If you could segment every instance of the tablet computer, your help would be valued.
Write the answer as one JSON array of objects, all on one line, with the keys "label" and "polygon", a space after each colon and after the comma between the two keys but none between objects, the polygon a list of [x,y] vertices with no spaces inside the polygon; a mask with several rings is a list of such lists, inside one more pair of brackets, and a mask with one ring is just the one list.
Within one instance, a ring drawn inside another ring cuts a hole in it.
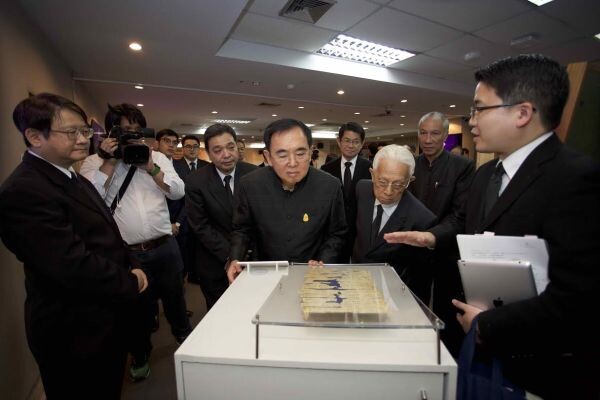
[{"label": "tablet computer", "polygon": [[489,309],[537,296],[537,292],[530,262],[520,261],[459,260],[458,264],[467,303],[480,308]]}]

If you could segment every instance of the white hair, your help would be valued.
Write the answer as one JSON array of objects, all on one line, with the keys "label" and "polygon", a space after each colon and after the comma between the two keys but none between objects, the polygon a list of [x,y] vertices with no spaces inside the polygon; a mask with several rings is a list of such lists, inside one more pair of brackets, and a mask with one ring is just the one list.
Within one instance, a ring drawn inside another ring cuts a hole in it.
[{"label": "white hair", "polygon": [[392,144],[384,147],[377,152],[373,160],[373,169],[376,170],[381,159],[387,159],[397,161],[406,165],[409,167],[410,176],[412,176],[414,172],[415,168],[415,160],[413,155],[408,149],[403,146]]},{"label": "white hair", "polygon": [[418,128],[419,130],[421,126],[426,120],[431,119],[437,120],[441,122],[443,130],[442,134],[448,134],[449,130],[449,121],[447,117],[443,113],[435,111],[432,111],[422,116],[418,124]]}]

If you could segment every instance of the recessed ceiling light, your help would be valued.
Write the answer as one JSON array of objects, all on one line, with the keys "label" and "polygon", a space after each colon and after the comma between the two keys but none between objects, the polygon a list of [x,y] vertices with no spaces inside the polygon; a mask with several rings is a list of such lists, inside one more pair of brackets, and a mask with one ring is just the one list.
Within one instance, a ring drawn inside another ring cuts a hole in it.
[{"label": "recessed ceiling light", "polygon": [[344,90],[338,90],[337,93],[339,95],[343,95],[345,93]]},{"label": "recessed ceiling light", "polygon": [[404,118],[405,118],[405,115],[402,115],[399,117]]},{"label": "recessed ceiling light", "polygon": [[215,110],[215,111],[210,112],[213,114],[217,114],[219,112]]},{"label": "recessed ceiling light", "polygon": [[139,104],[138,102],[137,107],[144,107],[144,104],[140,103]]},{"label": "recessed ceiling light", "polygon": [[256,138],[254,137],[256,136],[251,136],[252,139]]},{"label": "recessed ceiling light", "polygon": [[247,124],[253,121],[250,120],[238,120],[230,119],[232,120],[226,119],[214,119],[213,122],[227,124]]},{"label": "recessed ceiling light", "polygon": [[327,118],[323,118],[322,121],[327,121]]},{"label": "recessed ceiling light", "polygon": [[298,109],[304,109],[304,106],[298,106]]},{"label": "recessed ceiling light", "polygon": [[404,134],[399,135],[402,137],[404,137]]},{"label": "recessed ceiling light", "polygon": [[404,126],[406,124],[402,123],[401,122],[400,126]]},{"label": "recessed ceiling light", "polygon": [[385,46],[341,34],[318,50],[317,53],[329,56],[355,61],[382,66],[387,66],[408,58],[414,56],[414,54],[406,51]]},{"label": "recessed ceiling light", "polygon": [[364,127],[365,130],[368,130],[370,128],[368,127]]},{"label": "recessed ceiling light", "polygon": [[377,139],[379,140],[380,138],[378,135]]},{"label": "recessed ceiling light", "polygon": [[143,90],[145,88],[141,85],[135,85],[134,88],[139,90]]},{"label": "recessed ceiling light", "polygon": [[403,99],[402,98],[401,103],[406,103],[407,101],[407,99]]},{"label": "recessed ceiling light", "polygon": [[360,115],[360,112],[354,112],[355,115]]},{"label": "recessed ceiling light", "polygon": [[129,44],[129,48],[132,50],[136,51],[140,51],[142,50],[142,46],[140,44],[136,42],[133,42]]},{"label": "recessed ceiling light", "polygon": [[313,127],[316,125],[314,124],[307,123],[306,126],[309,127]]},{"label": "recessed ceiling light", "polygon": [[368,123],[371,122],[367,120],[365,121],[364,122],[364,123]]},{"label": "recessed ceiling light", "polygon": [[451,108],[455,108],[457,106],[453,104],[452,104],[448,106]]},{"label": "recessed ceiling light", "polygon": [[530,2],[538,6],[541,6],[554,0],[527,0]]},{"label": "recessed ceiling light", "polygon": [[595,35],[595,38],[600,40],[600,33],[599,33]]},{"label": "recessed ceiling light", "polygon": [[276,114],[272,114],[272,117],[276,117],[279,115]]}]

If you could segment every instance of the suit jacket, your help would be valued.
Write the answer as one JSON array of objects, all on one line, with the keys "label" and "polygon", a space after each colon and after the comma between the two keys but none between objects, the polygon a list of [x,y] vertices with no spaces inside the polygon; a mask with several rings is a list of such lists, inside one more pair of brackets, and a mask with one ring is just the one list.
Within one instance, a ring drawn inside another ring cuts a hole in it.
[{"label": "suit jacket", "polygon": [[373,183],[369,180],[360,180],[356,188],[358,211],[356,222],[357,232],[353,255],[353,262],[360,263],[381,263],[386,262],[393,266],[406,283],[419,295],[424,294],[425,288],[420,286],[424,283],[425,277],[429,275],[430,265],[429,250],[406,245],[389,244],[382,238],[385,233],[400,231],[424,231],[431,227],[436,221],[436,216],[408,191],[404,193],[397,207],[379,233],[374,243],[371,243],[371,231],[375,202],[375,197],[373,191]]},{"label": "suit jacket", "polygon": [[[487,184],[498,160],[486,163],[476,172],[466,208],[465,232],[469,234],[491,231],[498,235],[518,236],[535,235],[547,241],[549,255],[548,275],[550,282],[545,291],[534,298],[480,313],[479,324],[480,335],[485,348],[504,358],[521,357],[510,361],[509,369],[516,370],[515,379],[533,393],[555,396],[559,393],[574,393],[571,389],[589,385],[598,377],[577,383],[569,379],[581,379],[587,374],[598,374],[597,359],[593,360],[595,367],[575,361],[580,356],[598,357],[598,334],[587,323],[600,307],[600,269],[597,264],[600,257],[598,228],[600,224],[600,166],[590,159],[565,147],[555,134],[542,143],[528,156],[501,195],[486,218],[482,220],[480,210]],[[559,372],[573,375],[551,377]],[[566,353],[574,354],[571,358],[561,357]]]},{"label": "suit jacket", "polygon": [[[229,236],[232,230],[233,206],[228,197],[223,184],[218,174],[215,166],[212,164],[190,175],[186,182],[186,208],[191,230],[195,233],[198,250],[197,255],[200,268],[222,275],[224,271],[224,266],[230,250]],[[236,164],[234,179],[234,187],[236,192],[239,187],[238,182],[246,174],[258,168],[254,165],[241,161]]]},{"label": "suit jacket", "polygon": [[[177,200],[173,200],[167,199],[168,208],[169,208],[170,219],[172,224],[178,222],[180,225],[180,234],[184,234],[187,232],[188,226],[186,218],[185,205],[185,199],[183,198]],[[192,172],[190,169],[188,164],[184,158],[177,160],[173,160],[173,165],[175,170],[184,183],[188,175]],[[196,170],[197,170],[211,163],[209,163],[198,158],[196,162]]]},{"label": "suit jacket", "polygon": [[117,226],[104,203],[91,183],[79,175],[79,184],[47,162],[26,152],[21,163],[0,187],[0,234],[5,245],[24,264],[27,295],[25,306],[25,321],[29,345],[38,362],[55,357],[79,357],[83,360],[87,354],[100,354],[107,346],[124,345],[123,329],[126,306],[138,296],[137,278],[128,271],[128,253]]}]

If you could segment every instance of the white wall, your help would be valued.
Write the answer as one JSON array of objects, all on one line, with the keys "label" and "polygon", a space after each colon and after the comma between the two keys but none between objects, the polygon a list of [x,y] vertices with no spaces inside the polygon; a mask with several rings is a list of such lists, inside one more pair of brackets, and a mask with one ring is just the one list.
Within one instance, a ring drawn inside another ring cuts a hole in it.
[{"label": "white wall", "polygon": [[[19,162],[25,149],[22,137],[12,123],[12,112],[17,103],[28,96],[28,93],[52,92],[77,101],[91,115],[98,115],[102,110],[93,104],[83,92],[75,94],[71,70],[45,39],[42,34],[28,18],[14,1],[0,1],[0,182],[3,182]],[[23,313],[23,306],[25,297],[23,265],[0,243],[0,355],[0,397],[7,399],[24,399],[34,397],[33,391],[39,379],[39,372],[26,343]]]}]

